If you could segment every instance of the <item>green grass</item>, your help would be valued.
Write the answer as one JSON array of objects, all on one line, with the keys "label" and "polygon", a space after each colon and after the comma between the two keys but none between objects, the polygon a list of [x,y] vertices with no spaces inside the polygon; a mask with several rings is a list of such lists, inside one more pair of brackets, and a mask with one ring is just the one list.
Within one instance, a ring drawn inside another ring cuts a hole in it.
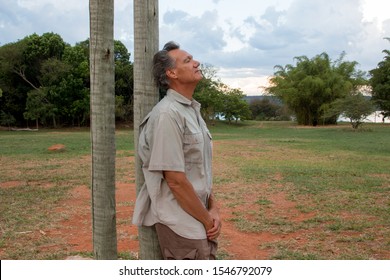
[{"label": "green grass", "polygon": [[[47,227],[52,223],[59,219],[60,215],[56,216],[51,213],[53,206],[61,199],[66,196],[68,188],[61,186],[56,186],[49,188],[38,187],[27,185],[23,185],[16,188],[0,188],[0,210],[1,216],[0,223],[2,232],[0,238],[0,250],[10,244],[12,244],[12,249],[7,251],[2,258],[15,259],[32,259],[37,258],[39,254],[36,248],[40,245],[50,241],[43,236],[37,241],[30,241],[30,234]],[[50,258],[48,255],[44,258]]]},{"label": "green grass", "polygon": [[[271,123],[248,122],[231,126],[223,125],[211,129],[216,143],[215,176],[214,183],[217,196],[220,200],[225,201],[233,216],[230,220],[241,232],[268,232],[278,235],[289,234],[302,231],[310,231],[309,248],[298,249],[290,244],[276,242],[277,246],[273,246],[275,252],[271,258],[326,259],[342,259],[346,258],[361,259],[378,257],[371,249],[372,238],[380,240],[382,249],[389,250],[390,230],[387,226],[390,222],[390,126],[373,124],[365,125],[364,130],[354,131],[347,125],[310,128],[296,126],[290,123]],[[355,243],[349,242],[349,249],[343,253],[341,249],[331,253],[325,249],[326,244],[336,241],[344,251],[346,242],[339,241],[336,236],[342,234],[364,234],[371,238],[354,238],[362,241]],[[294,203],[293,213],[281,210],[282,205],[272,203],[271,197],[279,193],[284,193],[288,202]],[[314,217],[295,222],[293,215],[313,213]],[[321,232],[332,235],[332,237],[321,238]]]},{"label": "green grass", "polygon": [[[85,128],[79,129],[55,130],[23,131],[0,131],[0,155],[3,156],[16,157],[19,159],[29,159],[37,157],[42,158],[69,158],[77,156],[89,155],[91,151],[90,138],[90,134],[89,130]],[[116,146],[117,150],[121,150],[129,152],[133,152],[134,146],[133,135],[132,131],[126,130],[117,130],[116,135]],[[47,150],[47,148],[55,144],[64,144],[66,147],[66,153],[54,153]]]},{"label": "green grass", "polygon": [[[43,229],[48,228],[59,220],[66,218],[60,213],[53,212],[59,201],[68,197],[68,190],[74,187],[82,185],[90,186],[91,165],[90,160],[91,147],[90,142],[90,133],[88,129],[67,129],[65,130],[14,131],[0,131],[0,258],[13,259],[60,259],[66,256],[66,252],[43,252],[38,249],[44,244],[54,245],[58,240],[51,240],[38,232]],[[118,164],[117,171],[117,179],[120,180],[134,170],[133,166],[126,165],[126,157],[134,155],[133,132],[129,130],[117,130],[116,135],[117,159]],[[55,144],[64,144],[67,149],[63,152],[50,152],[47,148]],[[38,241],[30,241],[37,232],[39,236]]]},{"label": "green grass", "polygon": [[[217,198],[231,214],[228,222],[234,223],[237,230],[243,233],[270,233],[276,236],[287,236],[300,233],[305,242],[299,242],[294,239],[283,239],[264,242],[258,247],[271,250],[271,259],[374,259],[387,257],[390,250],[390,125],[366,124],[362,130],[354,131],[347,125],[328,127],[300,127],[288,122],[250,122],[228,125],[221,121],[210,127],[214,143],[214,187]],[[57,241],[41,238],[39,244],[31,242],[23,232],[36,231],[56,222],[60,217],[51,211],[59,200],[64,199],[72,187],[90,184],[90,133],[88,129],[68,129],[62,130],[20,131],[0,131],[0,258],[54,259],[63,258],[64,252],[41,253],[37,249],[41,243],[50,244]],[[117,178],[134,177],[134,167],[127,158],[134,155],[133,131],[124,129],[116,131],[117,165]],[[49,152],[47,148],[54,144],[64,144],[67,151],[60,153]],[[222,246],[220,258],[231,258],[232,254]],[[132,258],[124,253],[120,258]],[[18,187],[10,187],[14,182]]]}]

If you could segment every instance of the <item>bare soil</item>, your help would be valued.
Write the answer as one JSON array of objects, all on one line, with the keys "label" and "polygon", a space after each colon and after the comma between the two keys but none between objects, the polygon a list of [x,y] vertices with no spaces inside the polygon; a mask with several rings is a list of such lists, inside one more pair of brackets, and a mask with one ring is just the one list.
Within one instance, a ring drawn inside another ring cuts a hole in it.
[{"label": "bare soil", "polygon": [[[53,210],[62,217],[59,221],[43,231],[46,236],[58,241],[53,244],[39,249],[42,251],[65,250],[64,254],[71,255],[80,254],[78,255],[89,254],[93,251],[92,241],[91,210],[91,190],[86,186],[78,186],[71,190],[67,199],[64,200]],[[245,209],[233,209],[225,205],[230,201],[220,201],[221,216],[223,223],[223,228],[219,244],[220,249],[228,254],[225,258],[230,259],[244,260],[249,259],[269,259],[274,252],[272,248],[266,249],[262,248],[261,244],[290,239],[298,240],[302,243],[306,241],[301,238],[302,232],[286,234],[274,234],[266,232],[259,233],[243,232],[238,229],[231,220],[233,211],[251,212],[251,208],[256,209],[249,196]],[[131,224],[131,220],[135,199],[135,187],[134,183],[117,183],[116,190],[117,229],[118,253],[128,253],[136,258],[138,253],[139,245],[137,238],[137,227]],[[273,201],[273,208],[268,210],[270,216],[275,209],[277,215],[282,215],[294,221],[301,221],[308,219],[314,215],[314,213],[309,213],[303,214],[295,209],[295,203],[287,200],[284,194],[280,192],[274,194],[271,198]],[[39,234],[35,237],[40,238]]]},{"label": "bare soil", "polygon": [[[67,248],[68,254],[79,253],[89,253],[93,251],[92,240],[91,209],[91,190],[86,186],[79,186],[71,190],[69,198],[61,202],[55,210],[60,215],[64,217],[60,222],[44,232],[49,236],[57,240],[62,240],[63,244],[62,248]],[[131,224],[131,220],[135,198],[135,188],[134,184],[118,183],[116,189],[117,232],[118,248],[118,252],[126,252],[134,254],[138,253],[137,227]]]},{"label": "bare soil", "polygon": [[[259,183],[243,186],[239,179],[229,182],[225,185],[219,184],[216,193],[219,201],[223,227],[219,242],[219,249],[222,259],[228,259],[245,260],[250,259],[273,259],[282,245],[290,249],[300,249],[304,252],[321,252],[320,257],[331,259],[343,258],[343,254],[355,255],[350,248],[353,243],[363,257],[368,256],[373,259],[390,259],[390,253],[386,248],[386,237],[378,235],[382,229],[368,229],[360,232],[348,231],[327,231],[324,224],[320,224],[316,227],[296,227],[299,229],[282,232],[276,232],[264,230],[250,232],[240,229],[235,221],[238,213],[243,216],[245,221],[259,222],[257,214],[259,210],[264,211],[264,215],[271,220],[280,218],[294,225],[301,225],[307,221],[316,217],[320,214],[315,211],[309,212],[298,211],[297,202],[289,200],[285,188],[279,187],[277,183],[272,188],[266,183]],[[91,192],[89,187],[85,185],[80,185],[71,188],[67,196],[52,209],[50,217],[55,217],[46,227],[38,230],[18,233],[42,255],[58,254],[66,258],[85,257],[91,257],[93,250],[91,216]],[[117,177],[116,194],[118,252],[126,255],[130,254],[133,258],[137,258],[139,246],[137,235],[137,227],[131,224],[135,198],[134,175],[129,167],[135,160],[131,157],[123,157],[118,161],[117,170],[127,170]],[[221,178],[235,172],[220,155],[220,160],[216,162],[214,167],[215,173]],[[335,213],[346,220],[363,219],[370,219],[370,217],[361,217],[347,213]],[[0,184],[0,188],[16,188],[23,182],[15,181],[8,181]],[[270,202],[265,208],[256,201],[259,192],[264,193],[265,200]],[[52,188],[52,184],[45,184],[41,182],[40,186],[44,188]],[[235,199],[241,200],[237,205],[231,206]],[[4,247],[0,249],[0,256],[8,248]],[[363,238],[368,236],[373,237],[362,243]],[[274,183],[282,179],[275,175]],[[82,161],[89,162],[89,157],[84,157]],[[247,191],[241,191],[245,186]]]}]

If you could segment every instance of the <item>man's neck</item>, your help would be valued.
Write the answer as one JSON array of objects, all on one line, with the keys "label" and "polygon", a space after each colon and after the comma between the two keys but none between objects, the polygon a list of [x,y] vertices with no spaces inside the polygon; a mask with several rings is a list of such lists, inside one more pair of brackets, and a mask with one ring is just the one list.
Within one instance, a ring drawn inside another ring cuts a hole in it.
[{"label": "man's neck", "polygon": [[187,99],[192,100],[193,98],[194,91],[196,87],[196,85],[194,86],[184,85],[186,86],[176,85],[171,85],[171,87],[170,88],[174,90],[178,93],[182,95],[187,98]]}]

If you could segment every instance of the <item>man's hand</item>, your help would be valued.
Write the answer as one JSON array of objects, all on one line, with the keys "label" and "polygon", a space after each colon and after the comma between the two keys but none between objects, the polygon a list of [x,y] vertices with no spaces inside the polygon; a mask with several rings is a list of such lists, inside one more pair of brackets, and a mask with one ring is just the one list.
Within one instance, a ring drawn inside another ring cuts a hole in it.
[{"label": "man's hand", "polygon": [[213,195],[211,195],[209,200],[209,204],[211,208],[209,209],[209,213],[210,215],[213,220],[213,227],[207,230],[206,235],[207,233],[207,238],[210,240],[216,239],[220,235],[221,229],[221,222],[218,208],[216,205]]}]

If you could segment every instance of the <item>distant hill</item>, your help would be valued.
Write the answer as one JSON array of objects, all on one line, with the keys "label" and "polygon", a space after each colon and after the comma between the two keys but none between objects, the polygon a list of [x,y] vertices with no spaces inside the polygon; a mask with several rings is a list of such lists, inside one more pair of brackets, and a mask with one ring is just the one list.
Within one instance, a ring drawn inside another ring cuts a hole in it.
[{"label": "distant hill", "polygon": [[266,99],[270,100],[270,102],[278,105],[282,105],[282,103],[277,97],[265,95],[261,95],[257,96],[245,96],[244,98],[248,103],[249,104],[254,101],[260,101],[264,99]]}]

